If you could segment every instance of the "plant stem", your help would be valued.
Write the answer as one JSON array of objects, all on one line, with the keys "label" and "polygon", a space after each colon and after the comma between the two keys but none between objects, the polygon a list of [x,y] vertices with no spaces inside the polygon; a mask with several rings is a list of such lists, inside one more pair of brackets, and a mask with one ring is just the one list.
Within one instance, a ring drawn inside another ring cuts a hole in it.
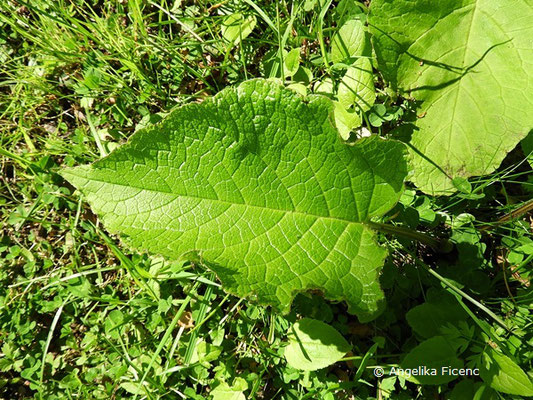
[{"label": "plant stem", "polygon": [[495,222],[483,225],[478,229],[481,231],[489,230],[497,227],[500,225],[518,218],[530,211],[533,210],[533,199],[525,202],[519,207],[495,221]]},{"label": "plant stem", "polygon": [[[400,353],[396,353],[398,354],[387,354],[379,355],[375,355],[372,357],[376,359],[387,358],[399,358],[404,354]],[[339,360],[339,362],[345,361],[360,360],[361,360],[365,357],[363,356],[348,356],[350,357],[345,357]]]},{"label": "plant stem", "polygon": [[370,227],[378,231],[403,237],[423,243],[431,247],[436,251],[440,253],[448,253],[452,251],[454,245],[449,240],[436,238],[420,232],[404,227],[369,221],[365,223]]}]

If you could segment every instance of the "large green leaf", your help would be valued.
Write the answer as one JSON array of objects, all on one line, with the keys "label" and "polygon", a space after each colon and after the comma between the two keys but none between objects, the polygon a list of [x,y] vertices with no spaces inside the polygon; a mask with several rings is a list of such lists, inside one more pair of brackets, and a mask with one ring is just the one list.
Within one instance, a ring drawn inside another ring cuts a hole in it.
[{"label": "large green leaf", "polygon": [[174,259],[184,257],[206,263],[218,276],[227,291],[243,297],[249,297],[287,312],[295,293],[313,288],[323,291],[327,298],[347,301],[350,310],[365,321],[375,317],[380,310],[383,295],[378,285],[378,274],[386,252],[374,242],[374,232],[364,223],[372,217],[382,215],[396,203],[402,191],[406,170],[403,144],[371,137],[354,146],[343,145],[333,124],[333,104],[325,96],[310,96],[305,100],[275,83],[263,80],[253,80],[225,90],[200,104],[190,104],[176,110],[159,124],[137,132],[128,143],[94,164],[65,170],[61,174],[81,191],[109,230],[118,233],[132,247]]},{"label": "large green leaf", "polygon": [[451,178],[488,174],[498,167],[508,151],[514,148],[533,126],[533,113],[529,112],[533,106],[533,47],[530,40],[533,35],[533,3],[525,0],[496,1],[492,0],[372,0],[370,21],[375,49],[381,71],[392,86],[419,101],[421,105],[417,126],[411,137],[413,174],[411,179],[423,191],[435,194],[449,194],[454,191]]}]

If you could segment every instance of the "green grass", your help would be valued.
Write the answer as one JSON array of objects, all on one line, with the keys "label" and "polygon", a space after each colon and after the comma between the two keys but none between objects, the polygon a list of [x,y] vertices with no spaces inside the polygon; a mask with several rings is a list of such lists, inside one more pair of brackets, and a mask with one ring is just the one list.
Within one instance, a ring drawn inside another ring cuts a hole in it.
[{"label": "green grass", "polygon": [[[374,378],[373,366],[395,366],[419,341],[405,321],[405,312],[422,303],[429,288],[447,287],[472,316],[468,326],[475,332],[464,358],[475,365],[486,346],[497,346],[526,371],[531,371],[532,320],[529,311],[531,300],[531,211],[500,225],[494,222],[530,199],[533,192],[531,170],[519,150],[510,154],[496,174],[471,181],[473,192],[435,199],[408,188],[399,205],[387,215],[388,221],[453,239],[457,247],[451,255],[438,255],[425,246],[404,239],[380,238],[392,249],[381,279],[387,298],[387,311],[373,323],[363,325],[346,312],[345,305],[327,302],[318,294],[300,295],[287,317],[224,293],[215,277],[201,265],[165,261],[129,251],[104,229],[76,191],[57,174],[58,168],[93,162],[126,141],[140,127],[155,123],[175,107],[211,96],[223,88],[253,77],[281,77],[285,50],[301,48],[300,72],[285,83],[302,83],[309,90],[328,77],[338,84],[339,70],[327,60],[328,41],[350,9],[349,2],[314,1],[274,2],[262,0],[208,1],[140,1],[35,0],[30,2],[0,1],[0,399],[104,399],[121,398],[174,399],[210,399],[210,392],[223,381],[233,386],[241,377],[247,384],[246,399],[445,398],[455,386],[418,386],[392,377]],[[331,368],[305,374],[287,365],[282,353],[289,325],[303,316],[322,320],[337,328],[354,347],[354,352]],[[257,18],[256,29],[238,45],[231,47],[220,34],[224,16],[237,12]],[[409,107],[378,87],[380,104]],[[361,359],[376,342],[379,348],[364,370],[357,372]],[[431,275],[415,261],[415,257],[438,273]]]}]

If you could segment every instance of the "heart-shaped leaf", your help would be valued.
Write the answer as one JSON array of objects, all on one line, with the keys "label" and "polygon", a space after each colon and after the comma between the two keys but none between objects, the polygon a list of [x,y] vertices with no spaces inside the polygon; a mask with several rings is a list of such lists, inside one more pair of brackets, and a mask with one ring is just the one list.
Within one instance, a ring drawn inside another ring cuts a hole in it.
[{"label": "heart-shaped leaf", "polygon": [[533,113],[529,112],[533,106],[533,48],[530,41],[533,36],[533,2],[521,0],[496,1],[492,0],[372,0],[370,22],[380,71],[393,87],[420,102],[419,120],[410,140],[413,172],[412,180],[423,191],[435,194],[450,194],[454,192],[453,178],[488,174],[498,167],[504,158],[528,133],[533,126]]},{"label": "heart-shaped leaf", "polygon": [[404,146],[398,142],[367,137],[354,146],[343,145],[333,124],[333,102],[324,96],[311,95],[304,101],[299,95],[271,81],[253,80],[225,90],[200,104],[190,104],[176,110],[160,123],[137,132],[128,143],[94,164],[63,170],[62,175],[81,191],[109,230],[117,233],[134,248],[176,259],[184,257],[204,263],[216,273],[227,291],[243,297],[253,298],[287,312],[296,292],[319,288],[327,298],[347,301],[351,313],[357,313],[363,321],[372,319],[380,312],[383,295],[378,285],[378,273],[386,253],[374,240],[374,232],[364,223],[372,217],[384,214],[398,201],[406,174]]}]

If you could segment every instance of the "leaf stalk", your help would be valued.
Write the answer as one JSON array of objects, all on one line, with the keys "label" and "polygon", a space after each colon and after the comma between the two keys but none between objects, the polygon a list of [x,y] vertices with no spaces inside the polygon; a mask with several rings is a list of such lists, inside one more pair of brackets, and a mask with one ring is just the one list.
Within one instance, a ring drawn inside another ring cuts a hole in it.
[{"label": "leaf stalk", "polygon": [[453,244],[447,239],[441,239],[433,237],[427,234],[404,227],[368,221],[366,224],[373,229],[387,234],[391,234],[423,243],[429,246],[439,253],[450,253],[453,249]]}]

